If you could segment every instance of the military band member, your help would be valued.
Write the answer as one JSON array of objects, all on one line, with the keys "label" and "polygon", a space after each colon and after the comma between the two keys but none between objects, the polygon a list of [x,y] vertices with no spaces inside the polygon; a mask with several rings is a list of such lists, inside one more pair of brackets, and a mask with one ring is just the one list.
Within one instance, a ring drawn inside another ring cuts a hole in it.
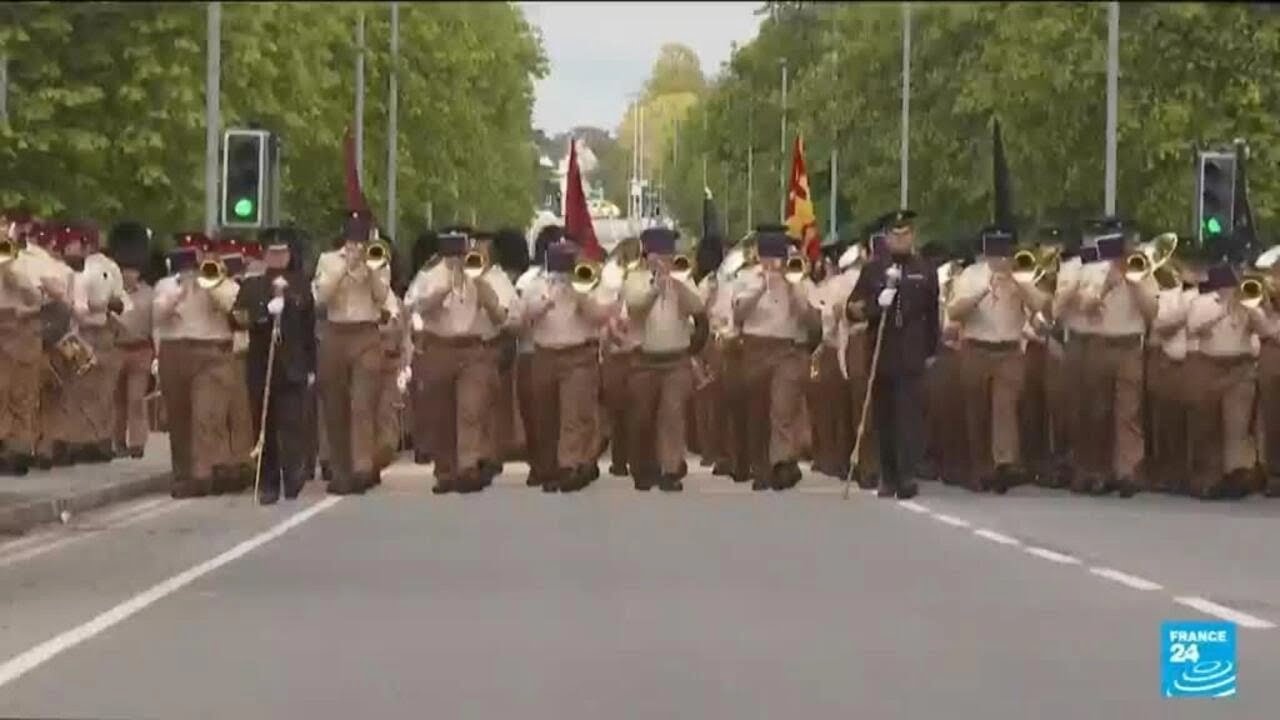
[{"label": "military band member", "polygon": [[324,306],[327,320],[318,363],[332,478],[328,491],[334,494],[360,494],[375,484],[377,435],[376,421],[381,348],[379,326],[396,319],[390,283],[390,268],[386,262],[375,268],[367,255],[368,241],[374,230],[371,219],[354,212],[345,221],[342,248],[321,254],[317,264],[313,288],[316,304]]},{"label": "military band member", "polygon": [[17,233],[15,221],[0,227],[0,240],[6,244],[8,250],[0,256],[0,474],[25,476],[34,462],[38,434],[40,377],[42,362],[40,311],[43,300],[40,266]]},{"label": "military band member", "polygon": [[[1151,349],[1146,375],[1149,410],[1149,448],[1146,487],[1151,490],[1185,493],[1188,481],[1187,380],[1185,364],[1189,348],[1187,321],[1192,302],[1199,296],[1197,269],[1188,261],[1182,274],[1175,276],[1168,287],[1162,287],[1159,293],[1157,314],[1152,323],[1147,342]],[[1179,248],[1192,246],[1193,240],[1181,238]]]},{"label": "military band member", "polygon": [[495,234],[481,230],[472,237],[469,251],[473,256],[478,255],[483,265],[468,272],[475,274],[472,284],[483,297],[486,307],[494,300],[501,313],[481,312],[475,314],[471,330],[484,346],[483,362],[493,368],[488,377],[491,383],[484,409],[483,431],[485,447],[478,464],[482,485],[487,486],[502,472],[513,415],[510,394],[510,363],[504,360],[504,348],[512,320],[510,310],[516,295],[514,286],[506,268],[499,264],[495,248]]},{"label": "military band member", "polygon": [[[541,419],[534,401],[533,362],[536,348],[532,323],[525,318],[523,309],[531,290],[540,288],[540,279],[546,277],[547,253],[549,246],[563,239],[563,228],[555,225],[548,225],[539,229],[534,236],[534,249],[531,266],[516,280],[517,303],[513,308],[513,318],[517,323],[516,398],[525,433],[526,457],[531,468],[526,482],[529,487],[540,486],[546,477],[542,474],[548,470],[541,464],[546,462],[546,448],[544,438],[549,435],[553,438],[557,435],[540,424]],[[551,464],[550,471],[556,470]]]},{"label": "military band member", "polygon": [[65,256],[77,274],[73,283],[73,313],[78,334],[93,350],[96,362],[88,372],[72,380],[63,400],[75,405],[66,416],[80,421],[78,457],[86,462],[107,462],[114,459],[114,393],[120,365],[115,344],[115,331],[111,320],[131,307],[118,265],[100,250],[98,228],[86,224],[81,226],[66,247]]},{"label": "military band member", "polygon": [[546,254],[546,272],[531,279],[521,299],[521,321],[531,327],[535,350],[531,367],[531,404],[539,429],[532,455],[532,464],[545,492],[574,492],[584,488],[597,476],[596,462],[599,454],[598,407],[599,372],[598,357],[599,330],[612,311],[612,299],[597,287],[574,286],[571,281],[579,254],[578,246],[562,240],[549,245]]},{"label": "military band member", "polygon": [[710,344],[715,347],[715,363],[708,368],[715,379],[709,401],[716,408],[711,421],[715,424],[719,451],[712,470],[714,475],[729,475],[736,482],[750,481],[750,455],[747,449],[747,419],[745,409],[745,391],[742,381],[742,357],[740,327],[734,316],[733,301],[735,274],[739,272],[745,260],[745,241],[741,241],[728,252],[724,261],[716,270],[707,291],[706,307],[712,339]]},{"label": "military band member", "polygon": [[1280,246],[1274,246],[1265,253],[1268,257],[1266,266],[1260,269],[1265,292],[1259,307],[1266,322],[1259,333],[1260,345],[1258,364],[1258,397],[1260,433],[1260,463],[1264,476],[1264,493],[1269,497],[1280,497],[1280,264],[1275,257]]},{"label": "military band member", "polygon": [[685,417],[694,386],[689,356],[693,318],[703,311],[703,301],[689,277],[674,275],[671,266],[678,234],[666,228],[649,228],[640,237],[647,265],[628,274],[622,291],[628,317],[633,319],[642,338],[629,375],[628,427],[615,430],[628,433],[628,461],[636,490],[646,491],[656,485],[665,492],[682,491],[681,473],[687,448]]},{"label": "military band member", "polygon": [[[248,368],[249,332],[247,326],[240,324],[232,327],[232,350],[218,374],[225,393],[227,432],[227,444],[224,459],[214,468],[215,492],[238,492],[253,484],[254,466],[250,455],[256,441],[247,372]],[[219,244],[216,251],[229,279],[242,284],[247,275],[249,258],[260,253],[259,243],[235,238],[229,238]]]},{"label": "military band member", "polygon": [[[302,265],[303,248],[297,235],[276,233],[267,234],[263,256],[263,273],[245,278],[236,299],[233,313],[239,326],[250,334],[246,356],[247,394],[250,399],[254,441],[261,437],[261,476],[258,501],[264,505],[275,503],[282,493],[286,499],[296,498],[305,483],[304,428],[304,394],[315,383],[317,355],[313,295]],[[273,340],[277,342],[274,349],[274,363],[267,369]],[[262,423],[264,398],[267,402],[265,430]],[[271,391],[265,393],[269,374]],[[273,329],[278,327],[279,336],[273,338]]]},{"label": "military band member", "polygon": [[232,346],[231,312],[240,286],[233,280],[200,283],[197,278],[202,258],[214,259],[216,255],[208,238],[195,234],[186,234],[181,241],[183,245],[170,254],[171,275],[158,282],[154,294],[154,320],[160,341],[159,358],[159,378],[169,424],[173,475],[171,494],[176,498],[204,496],[214,491],[214,467],[226,457],[227,437],[225,389],[219,375]]},{"label": "military band member", "polygon": [[[491,435],[494,439],[495,460],[487,467],[490,478],[501,472],[503,463],[508,460],[521,458],[526,446],[522,421],[516,399],[517,359],[519,336],[513,318],[492,342],[497,357],[498,379],[493,406]],[[530,266],[529,246],[522,232],[508,228],[497,231],[493,244],[494,264],[505,274],[507,281],[504,287],[509,313],[516,300],[515,283]]]},{"label": "military band member", "polygon": [[[937,353],[940,326],[939,293],[936,271],[914,252],[914,211],[900,210],[889,219],[885,254],[877,257],[865,268],[849,300],[848,314],[851,320],[869,320],[868,337],[876,337],[880,324],[885,323],[876,371],[872,380],[873,406],[879,440],[881,477],[878,496],[907,499],[917,494],[918,486],[913,475],[922,452],[920,432],[924,425],[922,387],[923,374]],[[865,362],[870,363],[875,344],[873,340]]]},{"label": "military band member", "polygon": [[974,488],[972,454],[967,431],[967,421],[963,398],[963,342],[960,323],[949,315],[947,307],[950,300],[955,294],[958,280],[964,268],[972,265],[973,259],[967,252],[950,259],[938,267],[940,339],[934,363],[927,373],[929,427],[928,440],[933,446],[933,453],[939,479],[945,484]]},{"label": "military band member", "polygon": [[500,269],[487,266],[484,273],[474,278],[464,272],[464,256],[476,246],[466,228],[455,228],[439,237],[440,262],[418,274],[406,295],[406,303],[422,317],[430,349],[420,382],[428,405],[429,430],[435,464],[435,494],[481,491],[487,479],[480,465],[491,453],[488,422],[497,370],[496,358],[486,343],[486,336],[506,323],[508,310],[493,287],[496,278],[507,279]]},{"label": "military band member", "polygon": [[1082,266],[1076,293],[1078,308],[1083,312],[1086,331],[1083,339],[1081,444],[1077,448],[1080,469],[1089,477],[1088,486],[1097,495],[1117,489],[1122,497],[1129,497],[1139,489],[1138,474],[1144,458],[1144,430],[1142,422],[1143,338],[1148,324],[1158,312],[1158,283],[1148,274],[1140,278],[1127,276],[1124,227],[1115,223],[1108,225],[1096,240],[1098,261]]},{"label": "military band member", "polygon": [[763,225],[756,228],[756,240],[760,261],[758,265],[740,272],[733,290],[733,312],[743,334],[743,381],[746,400],[748,448],[754,490],[789,489],[801,479],[801,472],[798,465],[806,436],[802,410],[804,381],[808,368],[806,346],[810,329],[821,321],[810,305],[813,284],[806,276],[793,283],[784,277],[784,264],[792,254],[792,245],[782,226]]},{"label": "military band member", "polygon": [[[620,477],[630,475],[630,429],[627,418],[632,411],[629,394],[629,384],[637,353],[643,343],[643,324],[630,312],[625,301],[616,303],[614,312],[606,323],[602,336],[603,349],[601,366],[602,394],[609,426],[611,464],[608,471],[612,476]],[[632,237],[623,240],[613,252],[601,272],[601,286],[613,296],[621,297],[625,282],[631,277],[626,268],[630,264],[639,261],[641,256],[640,238]]]},{"label": "military band member", "polygon": [[142,458],[150,430],[146,399],[155,355],[152,322],[154,296],[152,288],[143,278],[149,259],[150,230],[137,222],[126,222],[114,226],[108,239],[111,255],[121,270],[123,287],[130,300],[131,308],[120,315],[116,323],[116,346],[120,354],[120,366],[113,394],[115,409],[114,435],[116,457]]},{"label": "military band member", "polygon": [[1027,315],[1039,312],[1047,302],[1047,295],[1027,281],[1020,281],[1013,276],[1012,258],[1015,241],[1013,233],[1005,229],[992,227],[984,230],[982,237],[983,260],[966,268],[956,280],[956,291],[946,307],[948,316],[959,322],[963,343],[961,367],[963,394],[973,473],[971,477],[982,488],[990,488],[1001,495],[1018,480],[1020,447],[1018,404],[1023,388],[1025,368],[1022,350],[1022,334]]},{"label": "military band member", "polygon": [[64,399],[66,384],[73,370],[60,360],[57,343],[74,331],[72,291],[76,272],[62,260],[62,247],[74,232],[74,228],[65,224],[43,224],[30,237],[28,248],[39,269],[44,300],[41,310],[41,325],[43,357],[41,371],[39,437],[37,444],[37,465],[43,469],[74,464],[78,458],[72,453],[75,427],[67,420],[70,409]]},{"label": "military band member", "polygon": [[813,428],[813,470],[842,479],[848,477],[855,430],[854,402],[832,402],[833,398],[852,397],[847,362],[841,358],[849,342],[850,327],[845,317],[844,304],[856,283],[862,264],[861,245],[854,244],[847,250],[842,244],[824,248],[824,259],[830,266],[811,299],[821,318],[822,328],[821,342],[811,358],[810,376],[812,386],[808,404]]},{"label": "military band member", "polygon": [[1257,460],[1250,428],[1256,388],[1256,373],[1252,351],[1254,333],[1266,334],[1269,329],[1265,315],[1257,308],[1247,308],[1241,303],[1238,289],[1239,279],[1231,265],[1223,263],[1209,268],[1206,292],[1192,300],[1187,316],[1187,331],[1198,339],[1198,350],[1214,371],[1199,378],[1197,406],[1190,425],[1190,442],[1194,448],[1191,486],[1201,499],[1244,497],[1250,490],[1251,474]]},{"label": "military band member", "polygon": [[[424,465],[432,461],[430,433],[432,420],[430,413],[430,398],[426,395],[423,380],[427,375],[426,369],[431,350],[422,315],[413,307],[416,303],[406,290],[404,303],[409,314],[408,331],[413,348],[413,353],[408,372],[408,391],[409,421],[415,464]],[[411,265],[414,278],[428,270],[439,261],[438,235],[429,229],[417,237],[411,253]],[[413,287],[411,279],[409,290]]]}]

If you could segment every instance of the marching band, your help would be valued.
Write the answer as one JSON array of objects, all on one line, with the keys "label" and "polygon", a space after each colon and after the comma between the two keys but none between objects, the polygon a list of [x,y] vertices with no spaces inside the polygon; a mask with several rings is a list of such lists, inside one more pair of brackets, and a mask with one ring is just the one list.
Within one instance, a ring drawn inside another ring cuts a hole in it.
[{"label": "marching band", "polygon": [[0,473],[21,476],[32,469],[142,457],[159,399],[169,435],[175,498],[255,490],[264,505],[296,496],[320,463],[331,494],[364,494],[408,444],[418,464],[432,463],[435,494],[482,492],[513,459],[529,461],[528,485],[549,493],[576,493],[596,481],[606,453],[610,476],[630,476],[636,490],[682,491],[691,451],[714,473],[759,490],[785,491],[801,481],[803,468],[909,499],[925,478],[997,495],[1027,483],[1098,495],[1160,491],[1212,500],[1280,492],[1280,251],[1250,257],[1167,233],[1142,243],[1130,226],[1108,217],[1075,234],[1045,227],[1024,243],[1013,228],[992,226],[981,231],[974,258],[917,245],[912,211],[881,216],[854,242],[829,241],[813,264],[782,225],[762,225],[725,252],[715,267],[699,267],[692,243],[675,230],[654,227],[620,243],[603,259],[555,224],[537,228],[530,237],[458,226],[418,238],[407,288],[393,282],[393,246],[366,214],[347,213],[339,240],[306,273],[306,235],[276,227],[251,240],[180,233],[159,274],[152,270],[150,230],[130,221],[112,228],[104,248],[90,223],[46,224],[18,211],[6,211],[0,233]]}]

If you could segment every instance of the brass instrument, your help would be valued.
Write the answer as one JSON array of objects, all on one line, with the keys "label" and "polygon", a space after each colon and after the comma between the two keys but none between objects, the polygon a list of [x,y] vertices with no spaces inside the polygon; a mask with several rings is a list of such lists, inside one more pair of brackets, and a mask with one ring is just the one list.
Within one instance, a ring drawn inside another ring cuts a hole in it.
[{"label": "brass instrument", "polygon": [[784,266],[784,277],[787,282],[792,284],[796,284],[802,281],[807,275],[809,271],[809,263],[805,256],[797,254],[793,254],[786,259]]},{"label": "brass instrument", "polygon": [[19,251],[19,247],[15,241],[7,237],[0,237],[0,267],[8,264],[16,259]]},{"label": "brass instrument", "polygon": [[463,257],[462,264],[463,273],[467,277],[474,280],[485,274],[488,270],[490,266],[488,255],[478,250],[472,250]]},{"label": "brass instrument", "polygon": [[1250,309],[1258,308],[1275,296],[1275,287],[1268,277],[1260,275],[1250,274],[1243,278],[1238,289],[1241,304]]},{"label": "brass instrument", "polygon": [[216,289],[227,277],[227,270],[225,265],[219,260],[205,260],[200,265],[198,269],[197,280],[197,285],[206,291]]},{"label": "brass instrument", "polygon": [[840,257],[837,263],[838,270],[843,271],[848,269],[864,261],[865,260],[863,248],[860,244],[855,243],[845,250]]},{"label": "brass instrument", "polygon": [[595,264],[587,262],[580,262],[573,267],[571,284],[573,289],[577,292],[585,294],[594,290],[600,280],[600,272]]},{"label": "brass instrument", "polygon": [[693,261],[688,256],[681,254],[673,256],[671,267],[671,276],[678,281],[683,282],[687,281],[691,276],[693,271],[694,265]]},{"label": "brass instrument", "polygon": [[1178,239],[1176,233],[1165,233],[1142,245],[1138,251],[1128,256],[1125,261],[1126,271],[1126,279],[1132,282],[1136,282],[1164,267],[1173,257],[1178,244]]},{"label": "brass instrument", "polygon": [[50,362],[59,383],[64,385],[69,380],[74,377],[82,377],[94,369],[98,364],[95,351],[89,343],[73,331],[65,334],[53,344]]},{"label": "brass instrument", "polygon": [[365,256],[364,260],[367,267],[371,270],[377,271],[384,267],[390,262],[391,250],[388,244],[380,240],[372,239],[365,249]]}]

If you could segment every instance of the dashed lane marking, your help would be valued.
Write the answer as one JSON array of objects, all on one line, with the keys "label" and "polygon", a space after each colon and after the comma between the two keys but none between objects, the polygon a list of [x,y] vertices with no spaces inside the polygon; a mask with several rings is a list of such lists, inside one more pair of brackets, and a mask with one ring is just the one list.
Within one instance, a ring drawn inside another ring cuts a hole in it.
[{"label": "dashed lane marking", "polygon": [[1110,568],[1092,567],[1088,570],[1093,574],[1119,583],[1137,590],[1150,591],[1163,589],[1162,585],[1147,579]]},{"label": "dashed lane marking", "polygon": [[1068,565],[1080,565],[1081,561],[1075,557],[1040,547],[1029,546],[1024,548],[1027,553],[1056,563]]},{"label": "dashed lane marking", "polygon": [[1226,607],[1201,597],[1193,596],[1174,597],[1175,602],[1190,607],[1203,613],[1223,619],[1241,626],[1256,629],[1274,629],[1276,625],[1268,621],[1243,612]]},{"label": "dashed lane marking", "polygon": [[207,574],[278,538],[287,532],[337,504],[343,498],[331,495],[292,515],[281,523],[237,545],[215,557],[167,579],[86,622],[46,641],[0,664],[0,687],[3,687],[60,654],[98,635]]},{"label": "dashed lane marking", "polygon": [[1015,538],[999,533],[995,531],[983,528],[980,528],[973,531],[975,535],[1000,544],[1010,546],[1016,546],[1022,543]]},{"label": "dashed lane marking", "polygon": [[914,512],[921,514],[930,514],[931,511],[926,507],[914,501],[907,500],[905,501],[899,501],[898,505]]},{"label": "dashed lane marking", "polygon": [[960,518],[945,514],[939,513],[933,513],[933,517],[943,523],[955,527],[964,528],[968,528],[971,526],[969,522]]}]

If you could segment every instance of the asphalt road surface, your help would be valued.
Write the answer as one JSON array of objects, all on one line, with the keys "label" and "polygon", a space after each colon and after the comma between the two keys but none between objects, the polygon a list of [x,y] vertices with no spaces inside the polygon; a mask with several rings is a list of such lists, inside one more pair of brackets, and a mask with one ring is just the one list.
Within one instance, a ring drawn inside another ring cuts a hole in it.
[{"label": "asphalt road surface", "polygon": [[[977,496],[927,483],[916,501],[881,500],[862,492],[842,502],[837,483],[809,476],[792,492],[756,493],[695,468],[682,495],[634,492],[627,480],[606,477],[575,496],[547,495],[524,487],[523,467],[514,465],[483,495],[434,497],[423,469],[402,463],[368,496],[329,500],[314,483],[299,501],[260,509],[244,497],[177,501],[151,497],[0,545],[0,716],[73,718],[806,718],[1276,718],[1280,691],[1280,502],[1257,499],[1238,504],[1211,504],[1159,496],[1092,498],[1021,488],[1004,497]],[[1238,625],[1239,693],[1218,701],[1160,698],[1160,622],[1227,618]]]}]

